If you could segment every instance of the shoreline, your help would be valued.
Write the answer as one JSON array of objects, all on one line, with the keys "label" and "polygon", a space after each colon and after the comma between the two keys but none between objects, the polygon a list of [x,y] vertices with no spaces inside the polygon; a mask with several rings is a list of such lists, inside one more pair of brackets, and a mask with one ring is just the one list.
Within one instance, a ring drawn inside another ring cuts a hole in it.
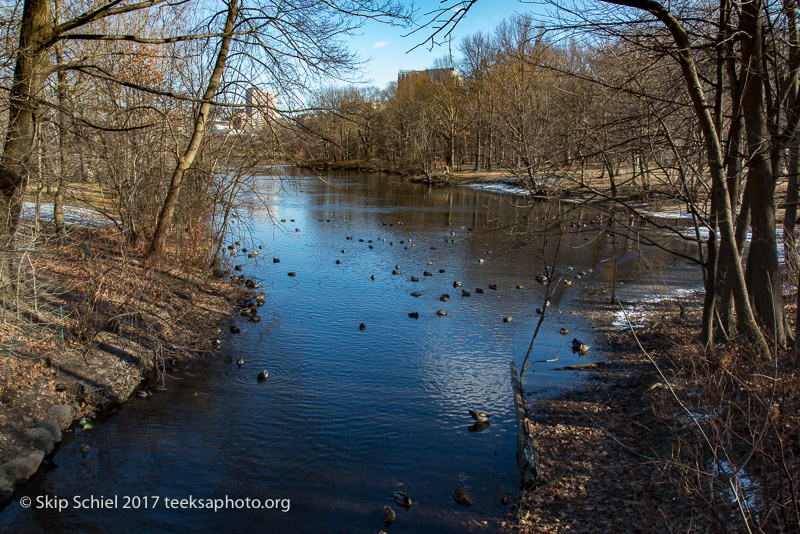
[{"label": "shoreline", "polygon": [[[591,348],[594,356],[586,367],[583,381],[575,388],[553,397],[528,401],[527,417],[531,423],[531,438],[536,445],[541,478],[533,489],[522,491],[518,503],[516,523],[508,531],[519,533],[552,533],[568,531],[599,533],[618,531],[667,531],[672,525],[665,523],[665,517],[672,519],[681,513],[683,504],[656,464],[646,458],[652,456],[651,448],[660,449],[668,446],[666,437],[651,429],[654,425],[655,391],[662,388],[656,370],[635,344],[629,330],[618,323],[620,308],[610,303],[607,290],[598,282],[587,288],[577,299],[596,335],[596,346]],[[635,317],[629,317],[638,334],[656,347],[666,342],[651,332],[660,323],[670,323],[679,336],[692,338],[698,323],[696,315],[699,300],[694,296],[647,299],[623,304],[628,311],[636,307]],[[688,300],[691,311],[686,315],[683,301]],[[624,282],[635,283],[636,277],[627,277]]]},{"label": "shoreline", "polygon": [[[159,264],[147,266],[118,252],[108,230],[78,228],[69,245],[43,244],[37,248],[36,266],[42,273],[40,283],[48,287],[48,300],[36,295],[29,323],[24,324],[26,337],[14,336],[20,328],[6,324],[0,332],[0,339],[9,349],[2,367],[5,374],[0,393],[0,511],[9,503],[18,487],[28,481],[53,455],[66,434],[91,430],[94,421],[112,413],[137,394],[159,394],[165,373],[195,359],[208,357],[216,348],[222,324],[232,316],[233,304],[241,289],[225,280],[206,279],[200,272],[191,268],[167,268],[182,262],[163,261]],[[93,307],[87,307],[88,295],[93,296]],[[89,249],[96,265],[88,262]]]}]

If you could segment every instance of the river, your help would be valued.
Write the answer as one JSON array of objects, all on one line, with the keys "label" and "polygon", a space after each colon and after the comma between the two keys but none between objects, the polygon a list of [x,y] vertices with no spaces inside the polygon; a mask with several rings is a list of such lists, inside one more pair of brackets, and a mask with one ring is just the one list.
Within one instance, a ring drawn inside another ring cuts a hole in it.
[{"label": "river", "polygon": [[[13,501],[0,516],[3,532],[137,532],[220,531],[281,533],[376,532],[384,528],[380,510],[390,504],[398,514],[390,533],[496,532],[513,514],[504,498],[517,494],[516,440],[509,360],[522,361],[546,290],[535,278],[552,259],[571,286],[558,285],[533,353],[534,360],[559,360],[535,365],[525,378],[525,390],[532,396],[553,395],[581,380],[577,374],[552,369],[582,360],[570,350],[573,336],[593,346],[593,334],[572,299],[586,283],[597,283],[600,260],[618,254],[624,259],[636,257],[638,249],[627,241],[612,238],[594,213],[568,204],[527,202],[521,196],[495,194],[464,188],[428,188],[383,176],[263,177],[257,193],[239,210],[235,240],[258,256],[249,259],[240,251],[232,260],[267,293],[258,324],[236,319],[242,333],[224,336],[220,352],[166,377],[168,391],[132,401],[89,431],[78,430],[59,447],[52,464],[21,491],[40,505],[25,510]],[[469,408],[491,413],[490,424],[480,432],[473,432]],[[457,487],[468,491],[473,503],[469,508],[455,503],[450,492]],[[393,492],[404,491],[414,502],[407,510],[393,503]],[[207,499],[222,499],[224,510],[197,509]],[[61,511],[40,506],[47,500],[67,504]],[[91,496],[117,499],[111,502],[74,500]],[[262,509],[247,509],[245,499],[257,499]],[[270,373],[266,382],[255,379],[263,368]],[[563,231],[550,228],[556,220],[566,221]]]}]

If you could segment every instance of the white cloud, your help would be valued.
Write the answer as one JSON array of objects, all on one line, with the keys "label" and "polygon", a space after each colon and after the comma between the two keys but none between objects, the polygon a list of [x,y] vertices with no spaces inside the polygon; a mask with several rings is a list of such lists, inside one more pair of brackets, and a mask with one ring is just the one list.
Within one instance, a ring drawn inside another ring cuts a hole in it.
[{"label": "white cloud", "polygon": [[377,42],[373,44],[373,48],[382,48],[386,46],[391,43],[384,41],[377,41]]}]

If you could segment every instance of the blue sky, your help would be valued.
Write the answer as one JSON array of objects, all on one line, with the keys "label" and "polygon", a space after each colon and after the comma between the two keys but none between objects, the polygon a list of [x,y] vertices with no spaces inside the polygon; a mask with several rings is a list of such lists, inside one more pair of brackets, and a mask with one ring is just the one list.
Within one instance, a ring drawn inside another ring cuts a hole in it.
[{"label": "blue sky", "polygon": [[[430,50],[430,44],[409,51],[428,37],[432,31],[425,29],[405,37],[411,30],[407,28],[394,27],[369,20],[354,38],[350,42],[350,47],[366,62],[362,69],[362,78],[371,84],[383,89],[390,81],[396,81],[398,70],[416,70],[430,67],[436,58],[449,55],[448,45],[437,46]],[[458,46],[463,37],[481,31],[490,34],[500,22],[518,13],[526,13],[537,7],[535,4],[523,3],[518,0],[479,0],[470,10],[454,31],[451,45],[453,57],[458,58]],[[416,5],[419,20],[427,20],[424,14],[439,6],[439,0],[419,0]]]}]

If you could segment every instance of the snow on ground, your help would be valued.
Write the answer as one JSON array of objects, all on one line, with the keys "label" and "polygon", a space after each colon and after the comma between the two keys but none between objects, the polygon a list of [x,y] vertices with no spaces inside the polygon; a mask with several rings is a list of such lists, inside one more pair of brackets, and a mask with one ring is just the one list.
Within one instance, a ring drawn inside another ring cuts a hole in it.
[{"label": "snow on ground", "polygon": [[[79,225],[88,227],[97,228],[113,225],[115,223],[92,208],[81,207],[65,205],[63,209],[64,211],[64,219],[66,224]],[[28,201],[23,201],[21,217],[26,220],[33,220],[35,213],[35,203]],[[41,219],[49,220],[53,220],[53,203],[40,203],[39,208],[39,215]]]},{"label": "snow on ground", "polygon": [[665,300],[675,300],[693,295],[699,289],[689,288],[678,288],[664,287],[665,293],[661,295],[655,295],[638,299],[635,303],[627,305],[622,309],[615,312],[613,317],[612,326],[622,329],[629,329],[628,321],[630,321],[630,327],[637,328],[641,328],[644,326],[640,322],[647,314],[652,313],[650,310],[641,310],[642,305],[660,303]]},{"label": "snow on ground", "polygon": [[720,460],[716,465],[716,469],[717,475],[732,482],[733,488],[729,483],[724,491],[732,503],[741,502],[745,509],[754,509],[757,503],[756,502],[757,493],[760,487],[758,481],[753,477],[747,474],[744,469],[738,471],[728,462],[724,460]]},{"label": "snow on ground", "polygon": [[494,183],[478,183],[468,184],[468,187],[482,191],[520,195],[526,195],[530,193],[526,187],[509,183],[501,182],[496,182]]},{"label": "snow on ground", "polygon": [[668,212],[652,211],[646,210],[641,212],[643,214],[658,218],[671,219],[692,219],[692,214],[685,212]]}]

